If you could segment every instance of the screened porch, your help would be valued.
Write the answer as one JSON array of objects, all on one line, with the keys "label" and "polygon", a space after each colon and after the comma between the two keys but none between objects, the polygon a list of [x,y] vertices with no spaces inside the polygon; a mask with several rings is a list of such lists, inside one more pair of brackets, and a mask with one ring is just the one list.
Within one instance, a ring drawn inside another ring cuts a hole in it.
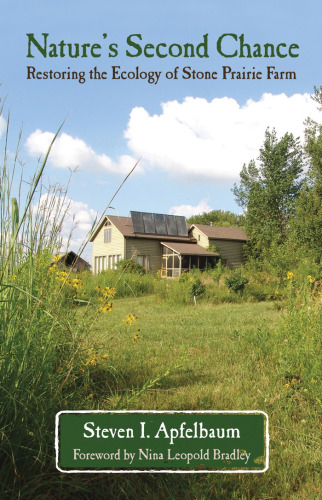
[{"label": "screened porch", "polygon": [[194,268],[204,270],[210,267],[214,267],[219,258],[219,254],[206,250],[198,244],[188,243],[171,243],[161,242],[162,250],[161,277],[164,278],[168,278],[179,277],[182,272],[186,272]]}]

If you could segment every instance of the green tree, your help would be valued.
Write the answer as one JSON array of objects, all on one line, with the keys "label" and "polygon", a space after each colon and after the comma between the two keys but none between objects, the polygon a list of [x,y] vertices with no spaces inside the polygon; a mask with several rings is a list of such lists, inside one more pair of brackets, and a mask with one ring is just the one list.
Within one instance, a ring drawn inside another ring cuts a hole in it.
[{"label": "green tree", "polygon": [[258,158],[258,164],[253,159],[248,165],[244,165],[240,174],[240,186],[234,185],[233,192],[237,202],[245,211],[245,228],[249,239],[248,250],[251,256],[258,258],[267,252],[272,244],[282,244],[289,233],[289,220],[295,210],[295,202],[300,192],[302,183],[301,176],[303,169],[303,152],[299,140],[291,134],[287,133],[279,140],[274,128],[271,132],[268,128],[265,133],[265,139]]},{"label": "green tree", "polygon": [[243,226],[244,221],[244,217],[241,213],[239,215],[229,211],[219,210],[214,210],[207,213],[205,212],[201,214],[193,216],[188,219],[188,222],[192,224],[201,224],[210,225],[212,222],[214,226],[231,227],[239,227]]},{"label": "green tree", "polygon": [[[297,245],[304,246],[308,249],[312,250],[320,257],[322,245],[322,125],[309,118],[306,120],[305,139],[305,149],[308,161],[308,169],[304,181],[303,188],[297,201],[295,213],[292,220],[293,240]],[[312,98],[317,103],[319,111],[322,111],[322,86],[319,88],[315,87],[315,92]]]}]

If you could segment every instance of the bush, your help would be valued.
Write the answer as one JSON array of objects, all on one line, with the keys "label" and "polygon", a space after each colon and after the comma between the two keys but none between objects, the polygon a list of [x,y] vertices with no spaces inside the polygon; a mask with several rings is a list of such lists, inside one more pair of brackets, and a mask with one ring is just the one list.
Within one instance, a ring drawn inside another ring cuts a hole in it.
[{"label": "bush", "polygon": [[225,279],[225,283],[228,288],[236,293],[240,291],[242,293],[243,290],[245,286],[248,282],[248,279],[244,276],[242,275],[242,271],[240,270],[236,270],[229,276]]},{"label": "bush", "polygon": [[128,273],[130,273],[142,275],[146,274],[146,271],[142,266],[132,259],[122,259],[117,262],[116,266],[118,271],[125,271]]},{"label": "bush", "polygon": [[191,282],[190,291],[191,296],[196,297],[201,295],[205,293],[206,289],[206,287],[201,281],[198,277],[192,284]]}]

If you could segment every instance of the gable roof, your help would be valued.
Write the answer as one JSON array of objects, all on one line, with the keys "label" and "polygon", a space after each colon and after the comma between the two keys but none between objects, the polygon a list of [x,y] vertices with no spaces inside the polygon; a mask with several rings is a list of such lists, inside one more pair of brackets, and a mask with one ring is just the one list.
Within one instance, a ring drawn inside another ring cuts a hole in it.
[{"label": "gable roof", "polygon": [[171,241],[188,241],[195,242],[196,240],[191,236],[171,236],[154,234],[138,233],[134,233],[132,221],[131,217],[113,216],[108,216],[103,217],[104,218],[95,230],[90,239],[92,243],[98,233],[108,220],[117,228],[124,237],[164,240]]},{"label": "gable roof", "polygon": [[226,227],[213,226],[201,224],[191,224],[190,231],[195,227],[201,231],[204,235],[211,239],[235,240],[238,241],[247,241],[247,237],[244,231],[240,228]]},{"label": "gable roof", "polygon": [[126,217],[113,215],[109,215],[104,217],[91,236],[89,241],[93,242],[98,233],[108,220],[117,228],[124,237],[151,239],[154,239],[166,241],[189,242],[193,242],[197,241],[191,236],[191,230],[195,227],[201,231],[206,236],[211,239],[233,240],[247,242],[247,237],[244,231],[239,228],[225,227],[213,226],[201,224],[191,224],[189,230],[189,236],[171,236],[152,234],[138,233],[134,233],[132,221],[131,217]]}]

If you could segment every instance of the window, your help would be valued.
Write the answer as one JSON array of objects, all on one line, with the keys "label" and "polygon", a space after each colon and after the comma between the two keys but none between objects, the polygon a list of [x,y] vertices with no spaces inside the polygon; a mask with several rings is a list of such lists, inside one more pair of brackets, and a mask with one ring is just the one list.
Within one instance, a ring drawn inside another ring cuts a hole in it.
[{"label": "window", "polygon": [[138,264],[140,265],[148,271],[150,266],[150,256],[148,255],[137,255],[137,257],[136,259]]},{"label": "window", "polygon": [[99,257],[95,257],[94,264],[94,272],[97,273],[98,273],[107,269],[107,260],[106,256],[97,256]]},{"label": "window", "polygon": [[121,255],[111,255],[109,256],[108,257],[108,269],[116,269],[116,263],[121,259]]},{"label": "window", "polygon": [[108,229],[104,229],[104,243],[110,243],[111,241],[111,237],[112,229],[110,228]]}]

